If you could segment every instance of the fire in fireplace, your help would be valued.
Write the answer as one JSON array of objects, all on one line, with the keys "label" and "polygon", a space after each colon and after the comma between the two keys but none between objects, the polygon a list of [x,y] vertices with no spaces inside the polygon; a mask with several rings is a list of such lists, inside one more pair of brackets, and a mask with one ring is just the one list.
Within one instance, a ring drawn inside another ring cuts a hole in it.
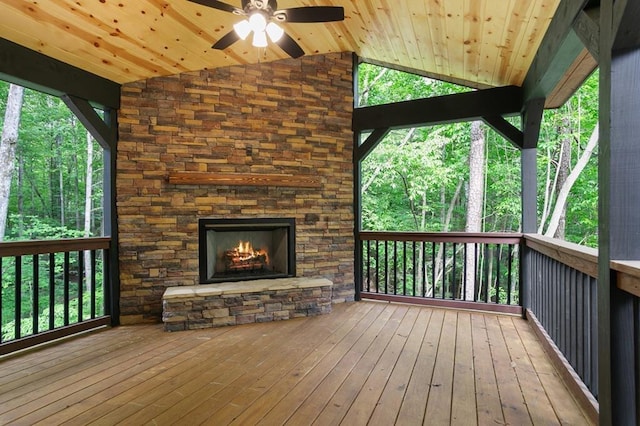
[{"label": "fire in fireplace", "polygon": [[215,219],[205,218],[199,220],[199,253],[200,283],[208,283],[265,278],[290,277],[295,276],[295,220],[291,218],[231,219]]}]

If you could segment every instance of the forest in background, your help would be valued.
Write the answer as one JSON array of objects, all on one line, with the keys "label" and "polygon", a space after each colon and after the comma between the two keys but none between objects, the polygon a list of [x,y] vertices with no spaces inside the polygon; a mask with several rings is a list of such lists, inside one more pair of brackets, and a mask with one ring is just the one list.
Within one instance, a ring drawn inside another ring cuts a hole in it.
[{"label": "forest in background", "polygon": [[[61,99],[0,81],[0,127],[2,134],[0,145],[0,241],[48,240],[102,236],[103,157],[101,148]],[[57,253],[51,257],[42,255],[3,259],[1,264],[0,311],[1,329],[0,342],[31,334],[36,330],[46,330],[78,322],[89,317],[95,304],[99,315],[103,315],[103,259],[98,258],[93,271],[90,252],[72,252],[66,257],[64,253]],[[18,274],[21,278],[19,290],[15,288]]]},{"label": "forest in background", "polygon": [[[521,230],[520,167],[520,151],[482,122],[459,123],[391,131],[362,163],[362,229],[374,231],[425,231],[429,232],[452,231],[485,232]],[[538,233],[597,248],[597,169],[598,75],[596,71],[567,103],[559,109],[545,110],[538,149]],[[373,105],[463,92],[471,89],[444,82],[368,64],[360,64],[358,76],[358,106]],[[511,117],[510,122],[520,129],[520,117]]]}]

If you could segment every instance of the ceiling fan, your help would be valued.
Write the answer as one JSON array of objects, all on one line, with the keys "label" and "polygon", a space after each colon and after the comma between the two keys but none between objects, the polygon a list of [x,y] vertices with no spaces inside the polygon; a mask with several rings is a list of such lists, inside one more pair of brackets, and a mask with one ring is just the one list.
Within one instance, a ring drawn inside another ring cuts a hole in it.
[{"label": "ceiling fan", "polygon": [[238,8],[223,2],[215,0],[189,0],[189,1],[245,17],[245,19],[235,24],[234,29],[225,35],[214,44],[211,48],[223,50],[240,39],[244,40],[253,32],[252,44],[256,47],[267,47],[267,36],[290,56],[297,59],[305,53],[297,42],[277,24],[286,22],[293,23],[313,23],[339,21],[344,19],[344,7],[324,6],[309,6],[277,10],[277,0],[241,0],[242,8]]}]

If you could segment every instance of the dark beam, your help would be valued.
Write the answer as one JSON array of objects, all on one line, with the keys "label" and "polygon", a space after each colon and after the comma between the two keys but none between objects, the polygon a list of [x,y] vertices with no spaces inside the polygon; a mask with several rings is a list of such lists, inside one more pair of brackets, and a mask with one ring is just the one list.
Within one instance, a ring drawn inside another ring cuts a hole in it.
[{"label": "dark beam", "polygon": [[66,94],[87,100],[99,107],[118,109],[120,104],[120,85],[114,82],[24,47],[4,39],[0,38],[0,79],[55,96]]},{"label": "dark beam", "polygon": [[583,11],[579,13],[574,23],[573,28],[578,36],[594,58],[599,58],[599,36],[600,30],[599,25],[600,13],[600,9],[596,8],[588,11]]},{"label": "dark beam", "polygon": [[361,145],[356,148],[356,152],[355,159],[358,162],[367,157],[368,155],[389,132],[391,130],[388,128],[380,128],[373,131]]},{"label": "dark beam", "polygon": [[580,39],[572,29],[573,24],[577,17],[587,4],[587,0],[562,0],[559,5],[539,48],[523,84],[525,100],[536,98],[546,98],[553,91],[565,72],[575,60],[583,49],[583,45]]},{"label": "dark beam", "polygon": [[539,135],[545,103],[545,98],[535,98],[537,99],[532,99],[526,102],[522,115],[523,131],[523,148],[525,149],[536,148],[539,140]]},{"label": "dark beam", "polygon": [[522,149],[523,145],[523,135],[522,131],[514,126],[501,116],[482,116],[483,121],[517,148]]},{"label": "dark beam", "polygon": [[107,125],[90,104],[86,100],[77,98],[73,96],[64,94],[60,97],[70,110],[75,114],[85,127],[98,142],[103,149],[109,149],[114,140],[114,135],[115,129],[111,129]]},{"label": "dark beam", "polygon": [[522,108],[522,88],[511,86],[496,88],[443,96],[407,101],[396,103],[364,107],[355,109],[353,115],[353,130],[357,132],[383,128],[402,128],[415,127],[456,122],[477,120],[484,116],[500,116],[519,113]]}]

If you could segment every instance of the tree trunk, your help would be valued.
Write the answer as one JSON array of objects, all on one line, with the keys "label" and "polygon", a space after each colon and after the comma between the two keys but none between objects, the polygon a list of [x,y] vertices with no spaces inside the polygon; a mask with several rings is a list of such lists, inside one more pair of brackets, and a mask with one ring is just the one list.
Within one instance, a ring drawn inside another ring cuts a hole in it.
[{"label": "tree trunk", "polygon": [[[471,144],[469,156],[469,186],[467,204],[466,221],[465,232],[482,232],[482,212],[484,197],[485,142],[484,135],[480,121],[475,121],[471,123]],[[467,255],[465,261],[465,280],[466,284],[464,300],[474,300],[475,290],[475,268],[476,260],[474,244],[467,244]]]},{"label": "tree trunk", "polygon": [[65,208],[64,180],[63,165],[62,157],[63,159],[62,139],[62,135],[56,135],[56,142],[58,157],[58,162],[59,166],[58,171],[58,183],[59,197],[60,219],[60,223],[63,227],[66,225]]},{"label": "tree trunk", "polygon": [[4,240],[7,221],[10,190],[12,177],[15,165],[16,150],[21,111],[23,100],[24,88],[20,86],[11,84],[9,90],[7,99],[4,123],[0,140],[0,241]]},{"label": "tree trunk", "polygon": [[[571,132],[570,119],[564,116],[560,131],[562,140],[561,143],[561,152],[558,165],[557,193],[561,192],[561,188],[566,184],[570,171],[571,161]],[[563,203],[562,207],[559,211],[558,225],[554,237],[560,239],[565,239],[566,218],[566,203]]]},{"label": "tree trunk", "polygon": [[[84,222],[84,237],[87,238],[91,236],[92,191],[92,177],[93,169],[92,165],[93,161],[93,140],[91,134],[87,132],[86,141],[87,139],[87,160],[86,167],[85,190]],[[92,272],[90,251],[84,251],[85,281],[88,294],[91,290],[91,280]]]},{"label": "tree trunk", "polygon": [[597,145],[599,136],[599,126],[596,125],[590,137],[589,141],[585,150],[580,157],[567,179],[565,183],[560,190],[554,208],[545,236],[552,236],[556,234],[556,230],[559,224],[562,212],[566,207],[566,202],[570,191],[576,181],[587,164],[593,152]]}]

